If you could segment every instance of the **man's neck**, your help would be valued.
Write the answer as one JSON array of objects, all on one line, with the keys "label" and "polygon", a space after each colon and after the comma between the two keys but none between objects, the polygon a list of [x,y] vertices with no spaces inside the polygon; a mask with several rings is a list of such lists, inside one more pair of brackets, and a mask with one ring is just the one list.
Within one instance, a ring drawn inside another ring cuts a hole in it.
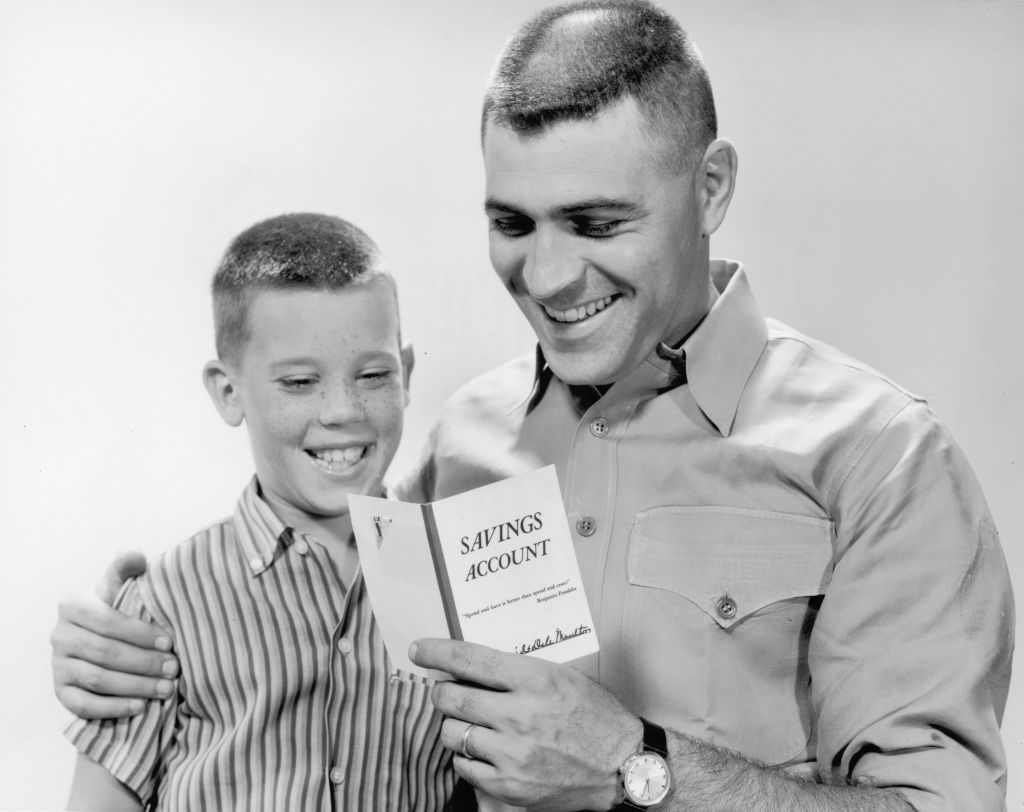
[{"label": "man's neck", "polygon": [[720,295],[709,273],[706,292],[702,297],[705,306],[694,311],[680,324],[673,327],[662,340],[662,344],[670,348],[678,349],[699,326],[715,304]]}]

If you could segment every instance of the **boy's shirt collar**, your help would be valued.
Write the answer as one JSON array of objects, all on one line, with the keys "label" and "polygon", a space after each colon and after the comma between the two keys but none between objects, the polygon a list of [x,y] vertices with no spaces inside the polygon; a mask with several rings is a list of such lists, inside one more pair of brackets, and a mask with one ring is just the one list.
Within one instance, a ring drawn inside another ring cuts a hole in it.
[{"label": "boy's shirt collar", "polygon": [[260,575],[273,564],[277,550],[281,547],[287,547],[292,541],[293,531],[278,518],[260,495],[258,480],[253,476],[237,503],[233,519],[233,524],[239,544],[250,572],[254,576]]}]

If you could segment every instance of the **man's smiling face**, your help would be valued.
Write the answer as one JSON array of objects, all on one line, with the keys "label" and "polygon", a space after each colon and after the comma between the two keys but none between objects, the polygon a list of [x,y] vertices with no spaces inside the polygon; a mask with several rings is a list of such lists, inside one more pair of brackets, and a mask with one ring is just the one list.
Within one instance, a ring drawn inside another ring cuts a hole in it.
[{"label": "man's smiling face", "polygon": [[485,134],[486,210],[490,224],[490,258],[496,271],[532,325],[551,368],[566,383],[603,385],[620,380],[637,368],[661,340],[674,341],[682,338],[705,313],[708,301],[708,242],[701,238],[701,218],[692,171],[668,171],[658,157],[662,146],[645,132],[636,103],[628,97],[591,120],[558,122],[538,134],[519,134],[506,127],[489,124]]}]

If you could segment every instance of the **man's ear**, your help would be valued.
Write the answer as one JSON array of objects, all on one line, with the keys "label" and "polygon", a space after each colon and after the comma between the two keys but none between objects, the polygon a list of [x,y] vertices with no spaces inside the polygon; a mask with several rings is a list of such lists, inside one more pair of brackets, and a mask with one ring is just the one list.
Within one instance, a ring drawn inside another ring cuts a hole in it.
[{"label": "man's ear", "polygon": [[203,371],[203,382],[218,412],[227,424],[234,427],[240,426],[244,418],[244,412],[239,393],[232,381],[228,368],[221,360],[215,359],[205,365]]},{"label": "man's ear", "polygon": [[405,405],[408,406],[410,399],[410,381],[415,359],[413,347],[411,344],[404,344],[401,349],[401,355],[403,375],[403,385],[405,396]]},{"label": "man's ear", "polygon": [[717,139],[707,146],[694,180],[698,185],[698,198],[701,202],[701,225],[702,235],[706,237],[714,233],[724,220],[735,188],[738,166],[738,156],[732,144],[727,139]]}]

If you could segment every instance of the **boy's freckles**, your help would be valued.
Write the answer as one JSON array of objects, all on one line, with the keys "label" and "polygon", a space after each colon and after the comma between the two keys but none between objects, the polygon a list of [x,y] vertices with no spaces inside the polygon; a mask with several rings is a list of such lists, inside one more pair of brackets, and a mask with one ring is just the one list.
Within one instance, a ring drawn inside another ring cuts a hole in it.
[{"label": "boy's freckles", "polygon": [[388,280],[381,279],[336,291],[300,290],[259,292],[251,302],[248,318],[249,335],[236,376],[236,385],[255,458],[258,477],[266,498],[280,512],[332,517],[347,515],[347,496],[349,492],[377,494],[401,436],[403,411],[406,400],[395,299]]}]

